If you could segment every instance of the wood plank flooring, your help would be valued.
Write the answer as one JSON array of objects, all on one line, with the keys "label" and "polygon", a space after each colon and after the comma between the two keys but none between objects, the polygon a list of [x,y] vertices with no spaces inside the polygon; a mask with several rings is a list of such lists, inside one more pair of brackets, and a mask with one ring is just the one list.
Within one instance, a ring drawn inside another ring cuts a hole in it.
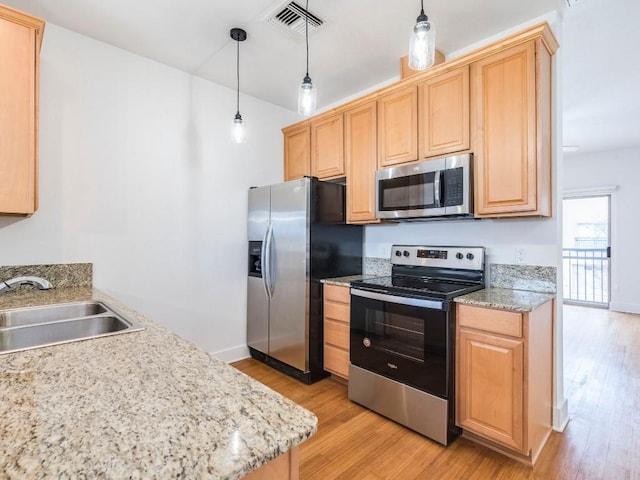
[{"label": "wood plank flooring", "polygon": [[571,419],[564,433],[553,432],[535,467],[527,467],[464,439],[458,439],[446,448],[349,401],[345,383],[329,378],[308,387],[252,359],[236,362],[234,366],[315,413],[319,419],[318,433],[300,446],[300,480],[317,480],[510,479],[567,479],[640,480],[640,316],[574,306],[564,306],[564,342],[565,386]]}]

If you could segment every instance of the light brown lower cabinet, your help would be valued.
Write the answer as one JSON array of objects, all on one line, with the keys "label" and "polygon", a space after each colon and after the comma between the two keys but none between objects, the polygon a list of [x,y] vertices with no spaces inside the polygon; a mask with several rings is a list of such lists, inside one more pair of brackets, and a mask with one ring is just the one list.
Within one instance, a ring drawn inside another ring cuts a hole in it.
[{"label": "light brown lower cabinet", "polygon": [[529,464],[534,464],[551,432],[552,418],[552,347],[553,301],[549,301],[530,312],[516,312],[457,304],[456,351],[456,424],[463,428],[463,436]]},{"label": "light brown lower cabinet", "polygon": [[243,477],[246,480],[299,480],[299,460],[298,447],[294,447],[288,451],[275,458],[275,459]]},{"label": "light brown lower cabinet", "polygon": [[350,318],[350,287],[326,284],[324,286],[324,369],[327,371],[344,379],[348,379],[349,361],[349,340]]}]

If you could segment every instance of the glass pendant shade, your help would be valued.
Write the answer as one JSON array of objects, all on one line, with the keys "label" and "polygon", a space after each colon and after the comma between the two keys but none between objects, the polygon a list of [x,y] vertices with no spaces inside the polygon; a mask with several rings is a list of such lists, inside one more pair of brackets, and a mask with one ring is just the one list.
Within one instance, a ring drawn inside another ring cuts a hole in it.
[{"label": "glass pendant shade", "polygon": [[421,15],[413,28],[411,35],[410,42],[408,64],[411,69],[416,70],[424,70],[430,67],[434,64],[435,54],[435,28],[434,24],[426,19],[426,15]]},{"label": "glass pendant shade", "polygon": [[302,83],[299,88],[298,99],[298,114],[305,116],[310,116],[315,112],[317,103],[317,89],[313,85],[310,76],[305,76]]},{"label": "glass pendant shade", "polygon": [[309,23],[308,14],[308,7],[309,1],[307,0],[305,10],[305,33],[306,55],[306,73],[298,90],[298,113],[303,116],[308,117],[315,113],[317,102],[317,90],[314,86],[309,75],[309,51],[308,28]]},{"label": "glass pendant shade", "polygon": [[232,137],[236,144],[243,143],[245,139],[245,125],[241,116],[238,112],[233,120],[232,127]]}]

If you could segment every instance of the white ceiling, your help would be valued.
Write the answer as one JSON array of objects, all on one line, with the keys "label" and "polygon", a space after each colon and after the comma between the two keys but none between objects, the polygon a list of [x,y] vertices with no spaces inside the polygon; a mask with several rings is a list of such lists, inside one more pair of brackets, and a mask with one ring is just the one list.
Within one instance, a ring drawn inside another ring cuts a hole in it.
[{"label": "white ceiling", "polygon": [[[5,4],[39,16],[50,22],[235,89],[235,43],[229,36],[230,27],[247,29],[248,39],[240,45],[241,92],[292,110],[296,109],[296,90],[305,73],[305,41],[287,36],[263,20],[286,2],[269,0],[71,0],[0,0]],[[636,0],[610,0],[605,4],[604,0],[571,0],[576,6],[567,9],[565,0],[426,0],[424,9],[437,28],[437,46],[445,55],[556,9],[563,10],[565,28],[561,44],[563,51],[564,144],[581,145],[581,152],[640,145],[636,118],[640,112],[640,97],[633,88],[640,83],[640,68],[632,61],[640,44],[640,31],[633,23],[640,11]],[[318,104],[321,108],[398,75],[400,57],[406,53],[410,30],[419,12],[419,2],[415,0],[310,0],[309,9],[327,23],[310,35],[310,75],[319,90]]]},{"label": "white ceiling", "polygon": [[565,11],[562,43],[563,53],[563,145],[579,145],[578,153],[603,152],[614,149],[640,147],[640,64],[637,60],[640,47],[640,31],[636,22],[640,15],[640,3],[636,0],[578,0],[577,5]]}]

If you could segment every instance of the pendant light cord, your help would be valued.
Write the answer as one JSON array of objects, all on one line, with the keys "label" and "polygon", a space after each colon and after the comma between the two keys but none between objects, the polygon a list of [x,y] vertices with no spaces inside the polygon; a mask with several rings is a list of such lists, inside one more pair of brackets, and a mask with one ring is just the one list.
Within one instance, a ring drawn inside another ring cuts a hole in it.
[{"label": "pendant light cord", "polygon": [[237,115],[239,115],[239,81],[240,77],[239,72],[239,47],[240,41],[238,40],[236,41],[237,45]]},{"label": "pendant light cord", "polygon": [[424,15],[424,11],[423,2],[425,0],[421,0],[421,15]]},{"label": "pendant light cord", "polygon": [[308,8],[309,0],[306,0],[305,15],[305,28],[306,50],[306,77],[310,76],[308,72],[309,68],[309,52],[308,31]]}]

